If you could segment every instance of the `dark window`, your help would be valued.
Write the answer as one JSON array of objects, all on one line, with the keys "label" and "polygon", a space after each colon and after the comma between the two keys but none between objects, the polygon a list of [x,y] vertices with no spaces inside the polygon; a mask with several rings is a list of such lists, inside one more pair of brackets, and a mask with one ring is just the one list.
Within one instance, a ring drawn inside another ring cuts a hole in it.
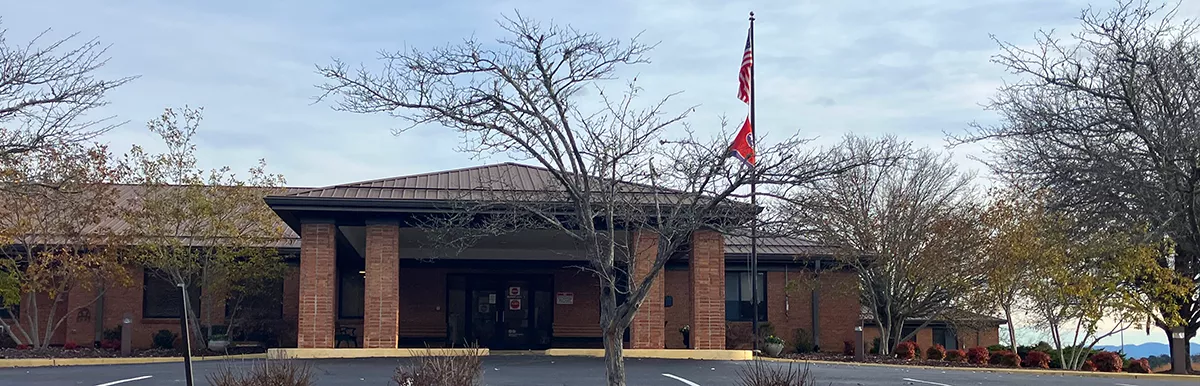
[{"label": "dark window", "polygon": [[4,301],[3,297],[0,297],[0,318],[7,319],[14,319],[19,316],[18,309],[20,307],[15,305],[11,306],[4,306]]},{"label": "dark window", "polygon": [[[731,321],[752,321],[753,299],[753,292],[751,292],[752,280],[749,272],[726,272],[725,284],[726,294],[726,320]],[[760,321],[767,321],[766,278],[765,273],[759,271],[757,280],[758,306],[758,317]]]},{"label": "dark window", "polygon": [[[176,284],[150,272],[144,272],[143,303],[143,318],[179,318],[182,313],[182,301],[183,296],[179,288]],[[200,302],[200,289],[194,285],[190,285],[188,293],[192,310],[199,310]]]},{"label": "dark window", "polygon": [[932,332],[933,334],[933,343],[943,345],[948,350],[954,350],[958,349],[958,341],[956,332],[952,328],[946,327],[934,327]]},{"label": "dark window", "polygon": [[916,342],[917,338],[916,327],[909,327],[907,326],[902,328],[900,339],[912,342]]},{"label": "dark window", "polygon": [[338,317],[348,319],[360,319],[364,317],[364,308],[365,282],[364,275],[358,271],[352,270],[341,270],[339,284]]},{"label": "dark window", "polygon": [[239,287],[245,289],[245,295],[239,290],[233,290],[230,298],[226,300],[226,318],[232,317],[243,320],[283,319],[283,279],[274,279],[266,281],[258,281],[251,283],[240,283]]}]

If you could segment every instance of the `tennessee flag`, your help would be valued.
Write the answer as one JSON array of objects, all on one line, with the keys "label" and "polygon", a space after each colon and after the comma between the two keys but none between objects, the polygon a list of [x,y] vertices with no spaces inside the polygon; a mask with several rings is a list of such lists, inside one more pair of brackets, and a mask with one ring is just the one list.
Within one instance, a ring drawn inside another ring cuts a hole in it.
[{"label": "tennessee flag", "polygon": [[747,118],[738,133],[730,147],[730,155],[734,156],[752,167],[756,165],[756,159],[754,149],[754,145],[753,130],[749,118]]}]

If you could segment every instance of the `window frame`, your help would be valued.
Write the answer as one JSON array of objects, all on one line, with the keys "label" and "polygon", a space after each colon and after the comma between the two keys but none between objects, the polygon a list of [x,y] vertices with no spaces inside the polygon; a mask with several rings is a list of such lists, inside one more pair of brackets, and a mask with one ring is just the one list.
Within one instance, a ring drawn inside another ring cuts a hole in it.
[{"label": "window frame", "polygon": [[[731,295],[727,289],[724,301],[726,309],[725,318],[726,322],[753,322],[753,314],[741,315],[741,302],[753,302],[741,300],[742,281],[743,275],[748,279],[751,272],[747,270],[736,271],[728,270],[725,273],[725,280],[728,284],[731,275],[737,278],[737,284],[738,292],[734,298],[738,301],[739,318],[730,318],[729,313],[729,307]],[[768,320],[769,311],[768,292],[767,280],[768,276],[767,271],[759,269],[758,273],[761,277],[757,284],[762,288],[762,296],[759,300],[760,313],[758,321],[763,322]],[[729,285],[726,283],[726,290]]]}]

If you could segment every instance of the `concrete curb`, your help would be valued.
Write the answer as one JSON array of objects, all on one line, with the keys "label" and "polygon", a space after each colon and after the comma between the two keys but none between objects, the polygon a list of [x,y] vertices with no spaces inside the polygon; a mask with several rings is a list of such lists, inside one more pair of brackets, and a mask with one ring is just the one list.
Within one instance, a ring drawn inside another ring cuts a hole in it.
[{"label": "concrete curb", "polygon": [[828,365],[876,367],[886,367],[906,369],[919,369],[953,371],[964,371],[1006,374],[1019,374],[1049,376],[1068,376],[1127,379],[1143,379],[1176,380],[1182,381],[1193,380],[1200,381],[1200,375],[1153,374],[1119,373],[1075,371],[1028,369],[987,368],[911,365],[847,362],[773,358],[761,358],[768,361],[779,362],[806,363]]},{"label": "concrete curb", "polygon": [[[339,359],[362,358],[401,358],[425,356],[452,356],[469,354],[476,349],[428,348],[369,349],[356,348],[335,349],[269,349],[266,355],[267,359]],[[490,352],[485,347],[477,350],[481,356],[488,356]]]},{"label": "concrete curb", "polygon": [[[0,368],[52,367],[61,366],[121,365],[183,362],[184,357],[155,357],[133,358],[124,357],[122,358],[41,358],[19,359],[0,359]],[[244,354],[240,355],[206,356],[192,358],[194,362],[206,361],[260,359],[267,359],[266,354]]]},{"label": "concrete curb", "polygon": [[[749,350],[703,350],[681,349],[627,349],[622,351],[625,358],[681,359],[706,360],[732,360],[743,361],[753,359],[753,352]],[[569,356],[604,357],[604,349],[547,349],[544,354],[548,356]]]}]

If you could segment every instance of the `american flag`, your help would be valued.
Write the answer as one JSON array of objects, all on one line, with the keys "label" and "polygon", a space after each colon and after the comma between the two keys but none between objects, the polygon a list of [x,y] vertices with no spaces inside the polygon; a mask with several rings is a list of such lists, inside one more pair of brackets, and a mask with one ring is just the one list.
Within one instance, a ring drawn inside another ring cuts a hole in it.
[{"label": "american flag", "polygon": [[750,103],[751,87],[751,81],[753,65],[752,39],[752,35],[748,33],[742,62],[739,73],[739,83],[738,98],[746,103]]}]

